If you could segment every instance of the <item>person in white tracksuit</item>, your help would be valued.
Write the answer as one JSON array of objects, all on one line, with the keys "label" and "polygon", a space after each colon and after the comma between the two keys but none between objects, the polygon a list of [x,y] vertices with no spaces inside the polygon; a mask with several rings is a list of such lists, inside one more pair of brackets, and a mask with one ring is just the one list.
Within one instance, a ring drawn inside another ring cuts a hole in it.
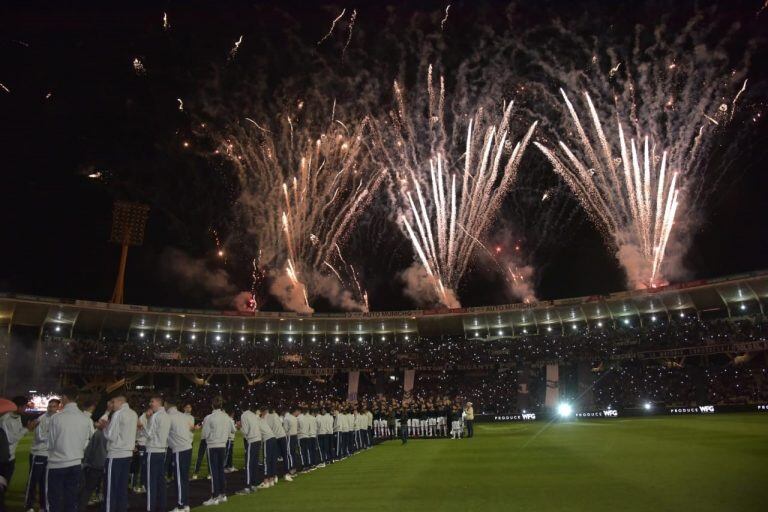
[{"label": "person in white tracksuit", "polygon": [[114,413],[109,420],[100,422],[100,426],[103,430],[107,443],[107,455],[105,481],[105,512],[126,512],[128,499],[127,493],[131,461],[136,443],[136,436],[138,424],[138,415],[130,408],[124,395],[119,395],[112,399]]},{"label": "person in white tracksuit", "polygon": [[207,506],[221,504],[227,501],[225,490],[225,477],[226,447],[232,427],[231,419],[228,414],[223,411],[223,398],[215,397],[212,402],[212,412],[203,421],[202,437],[207,443],[207,455],[211,477],[211,498],[203,503]]}]

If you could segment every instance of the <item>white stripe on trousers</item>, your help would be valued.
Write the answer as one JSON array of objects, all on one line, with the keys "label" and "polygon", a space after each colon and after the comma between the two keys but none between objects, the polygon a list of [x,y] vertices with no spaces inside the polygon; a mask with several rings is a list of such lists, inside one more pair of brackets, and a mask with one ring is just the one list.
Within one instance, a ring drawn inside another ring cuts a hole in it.
[{"label": "white stripe on trousers", "polygon": [[250,472],[251,464],[251,442],[246,441],[247,445],[246,446],[246,485],[249,486],[254,484],[251,481],[251,470]]},{"label": "white stripe on trousers", "polygon": [[303,447],[301,445],[301,439],[297,439],[298,445],[299,443],[299,448],[300,460],[303,468],[305,464],[303,455],[304,455],[303,451]]},{"label": "white stripe on trousers", "polygon": [[213,469],[211,464],[210,457],[210,449],[206,444],[206,457],[208,462],[209,474],[210,478],[211,476],[211,493],[212,497],[215,497],[214,477],[212,469]]},{"label": "white stripe on trousers", "polygon": [[110,457],[107,469],[107,478],[106,501],[106,512],[110,512],[111,506],[111,499],[112,477],[112,464],[114,459]]},{"label": "white stripe on trousers", "polygon": [[292,469],[293,465],[291,450],[290,437],[287,433],[285,437],[286,445],[286,453],[288,461],[287,462],[287,470],[288,470]]},{"label": "white stripe on trousers", "polygon": [[50,468],[46,467],[46,475],[45,490],[46,510],[50,511],[50,506],[48,490],[49,473],[49,469]]},{"label": "white stripe on trousers", "polygon": [[176,452],[176,462],[177,484],[177,503],[180,507],[184,507],[181,500],[181,482],[180,459],[180,455],[179,457],[180,452]]},{"label": "white stripe on trousers", "polygon": [[[31,455],[31,459],[29,473],[28,480],[25,493],[25,507],[29,502],[29,495],[34,467],[34,463],[35,461],[36,455]],[[47,472],[47,467],[46,470]]]},{"label": "white stripe on trousers", "polygon": [[152,486],[151,473],[151,454],[147,453],[146,469],[147,499],[147,510],[150,511],[152,510],[151,505],[151,490]]},{"label": "white stripe on trousers", "polygon": [[268,473],[269,473],[268,468],[268,463],[267,452],[266,448],[267,444],[266,440],[262,441],[264,453],[264,470],[265,478]]}]

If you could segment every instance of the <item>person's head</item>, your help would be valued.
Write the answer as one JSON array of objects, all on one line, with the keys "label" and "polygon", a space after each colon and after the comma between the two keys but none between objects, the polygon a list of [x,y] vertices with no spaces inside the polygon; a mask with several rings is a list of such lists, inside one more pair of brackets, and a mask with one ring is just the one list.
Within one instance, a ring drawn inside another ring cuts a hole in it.
[{"label": "person's head", "polygon": [[211,406],[213,410],[219,410],[223,408],[224,402],[222,397],[221,396],[218,396],[214,397],[211,403]]},{"label": "person's head", "polygon": [[117,395],[112,398],[112,410],[115,411],[121,409],[123,405],[127,403],[127,398],[123,395]]},{"label": "person's head", "polygon": [[81,401],[81,407],[84,412],[93,413],[96,407],[96,403],[94,399],[90,398]]},{"label": "person's head", "polygon": [[184,413],[189,414],[191,414],[193,409],[192,410],[192,406],[190,403],[186,403],[185,405],[184,403],[183,409]]},{"label": "person's head", "polygon": [[151,411],[156,412],[158,411],[164,407],[164,401],[163,397],[157,395],[150,398],[150,402],[149,407],[153,410]]},{"label": "person's head", "polygon": [[26,411],[27,407],[29,401],[27,397],[23,396],[15,396],[12,400],[17,409],[17,413],[22,414]]},{"label": "person's head", "polygon": [[297,416],[301,414],[301,412],[302,412],[300,407],[295,407],[293,410],[292,414],[295,416]]},{"label": "person's head", "polygon": [[58,411],[61,404],[61,400],[54,398],[49,400],[47,407],[47,413],[49,414],[53,414]]},{"label": "person's head", "polygon": [[59,394],[60,398],[59,406],[65,406],[70,403],[76,403],[78,398],[79,393],[78,389],[73,387],[63,389]]},{"label": "person's head", "polygon": [[166,409],[175,408],[176,406],[176,399],[172,397],[165,397],[164,404],[166,408]]},{"label": "person's head", "polygon": [[268,413],[268,407],[265,405],[264,405],[259,408],[259,412],[261,417],[265,417]]}]

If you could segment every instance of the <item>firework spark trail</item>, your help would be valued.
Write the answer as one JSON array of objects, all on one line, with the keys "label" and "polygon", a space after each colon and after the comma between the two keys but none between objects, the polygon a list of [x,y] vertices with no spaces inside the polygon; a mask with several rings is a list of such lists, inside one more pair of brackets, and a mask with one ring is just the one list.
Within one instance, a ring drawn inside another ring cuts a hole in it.
[{"label": "firework spark trail", "polygon": [[316,43],[318,46],[331,36],[336,26],[337,22],[342,19],[346,12],[346,8],[344,8],[340,14],[333,20],[330,28],[328,32]]},{"label": "firework spark trail", "polygon": [[[368,163],[367,133],[371,125],[366,118],[346,129],[336,122],[312,123],[294,113],[284,112],[279,115],[277,125],[266,128],[248,117],[249,124],[236,124],[231,135],[221,136],[219,147],[234,165],[242,188],[241,204],[248,227],[262,253],[263,261],[269,268],[286,276],[296,292],[301,289],[301,304],[291,307],[307,311],[313,296],[343,292],[338,285],[329,285],[327,269],[338,276],[342,286],[347,282],[333,265],[340,259],[341,247],[374,193],[382,184],[386,174],[374,171]],[[361,287],[357,286],[361,293],[357,300],[362,304],[365,298]],[[311,113],[304,112],[308,119],[319,119]],[[353,308],[353,301],[344,299],[344,304]],[[328,297],[332,302],[338,297]]]},{"label": "firework spark trail", "polygon": [[[427,79],[428,117],[428,137],[417,136],[416,122],[409,115],[402,89],[395,83],[396,113],[391,114],[392,122],[383,128],[392,139],[381,146],[400,186],[395,192],[402,203],[400,221],[419,261],[433,281],[432,285],[439,300],[448,307],[456,306],[455,291],[470,262],[476,242],[484,236],[515,179],[521,158],[536,127],[535,121],[522,139],[512,146],[509,134],[509,124],[513,103],[509,102],[497,123],[487,120],[481,108],[468,123],[463,154],[455,154],[456,148],[448,147],[444,117],[444,81],[441,76],[439,88],[435,88],[430,66]],[[463,170],[451,171],[463,157]],[[425,153],[423,144],[429,147],[423,160],[417,155]]]},{"label": "firework spark trail", "polygon": [[621,159],[615,159],[600,119],[588,93],[584,93],[592,121],[593,137],[588,134],[567,94],[560,89],[587,161],[582,160],[561,140],[558,145],[560,151],[548,148],[539,142],[534,143],[551,162],[555,170],[567,183],[608,242],[618,251],[636,249],[642,259],[642,271],[634,285],[655,286],[663,282],[663,265],[667,245],[672,231],[679,202],[678,172],[667,173],[667,151],[662,152],[659,165],[658,151],[646,135],[642,144],[633,138],[627,143],[621,122],[617,114],[617,138]]},{"label": "firework spark trail", "polygon": [[444,16],[442,20],[440,25],[441,27],[441,31],[443,31],[448,20],[449,15],[449,11],[451,6],[449,3],[446,7]]},{"label": "firework spark trail", "polygon": [[5,85],[6,84],[0,83],[0,88],[2,88],[6,93],[10,93],[10,89]]},{"label": "firework spark trail", "polygon": [[234,59],[236,55],[243,40],[243,35],[241,35],[237,41],[235,41],[233,48],[230,50],[229,55],[229,59],[230,61]]},{"label": "firework spark trail", "polygon": [[356,9],[354,9],[351,16],[348,27],[348,36],[344,47],[343,47],[341,59],[343,61],[345,57],[346,51],[350,44],[351,43],[353,31],[357,15]]},{"label": "firework spark trail", "polygon": [[168,30],[170,27],[169,23],[168,18],[167,12],[165,12],[164,11],[162,20],[163,22],[162,24],[163,30]]}]

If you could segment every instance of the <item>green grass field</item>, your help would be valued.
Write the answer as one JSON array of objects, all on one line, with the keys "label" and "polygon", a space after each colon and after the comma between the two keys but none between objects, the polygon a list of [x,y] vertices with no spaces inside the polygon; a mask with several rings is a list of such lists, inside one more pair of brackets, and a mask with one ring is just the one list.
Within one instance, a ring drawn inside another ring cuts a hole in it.
[{"label": "green grass field", "polygon": [[[274,512],[314,509],[318,506],[353,508],[356,512],[389,510],[404,511],[665,511],[756,511],[768,509],[765,487],[768,477],[768,415],[729,414],[713,416],[664,417],[608,420],[583,420],[547,425],[543,422],[476,425],[476,437],[470,440],[412,440],[404,447],[397,441],[387,442],[333,466],[298,477],[294,483],[280,483],[277,487],[246,497],[232,496],[228,503],[214,508],[219,512],[234,512],[258,509]],[[17,472],[8,501],[11,510],[20,510],[27,469],[26,456],[28,441],[19,447]],[[237,454],[236,465],[242,468],[242,453]]]}]

